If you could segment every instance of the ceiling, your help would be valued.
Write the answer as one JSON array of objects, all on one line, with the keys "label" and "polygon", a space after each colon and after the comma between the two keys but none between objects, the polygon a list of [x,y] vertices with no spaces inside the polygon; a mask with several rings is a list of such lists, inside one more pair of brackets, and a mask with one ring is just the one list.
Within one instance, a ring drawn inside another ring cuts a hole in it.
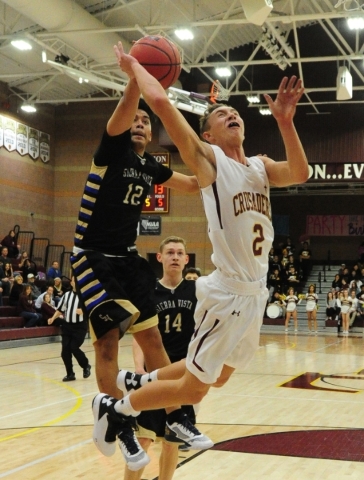
[{"label": "ceiling", "polygon": [[[309,113],[330,112],[342,103],[354,108],[364,102],[364,32],[349,30],[346,19],[359,14],[364,17],[364,0],[353,1],[331,0],[273,0],[273,9],[262,26],[248,22],[242,7],[244,0],[6,0],[0,1],[0,81],[7,85],[12,96],[38,104],[42,103],[59,105],[63,103],[114,99],[120,97],[126,82],[116,64],[112,47],[120,39],[128,51],[132,42],[148,34],[163,34],[176,42],[183,54],[183,67],[178,88],[207,94],[216,75],[213,68],[223,63],[232,67],[232,77],[221,82],[229,91],[230,99],[248,103],[246,96],[250,91],[274,94],[283,75],[298,74],[303,80],[307,91],[299,106]],[[262,47],[262,36],[264,31],[278,34],[277,47],[287,46],[284,54],[289,64],[283,71]],[[336,101],[336,79],[339,66],[346,66],[352,75],[353,85],[353,99]],[[204,102],[177,91],[180,108],[198,113]],[[174,34],[175,27],[190,27],[195,35],[192,41],[179,41]],[[32,45],[32,50],[24,52],[15,49],[10,42],[17,37],[26,37]],[[42,51],[46,52],[48,62],[42,63]],[[57,55],[60,61],[68,60],[63,64],[54,61]],[[83,78],[83,83],[79,83],[79,77]]]}]

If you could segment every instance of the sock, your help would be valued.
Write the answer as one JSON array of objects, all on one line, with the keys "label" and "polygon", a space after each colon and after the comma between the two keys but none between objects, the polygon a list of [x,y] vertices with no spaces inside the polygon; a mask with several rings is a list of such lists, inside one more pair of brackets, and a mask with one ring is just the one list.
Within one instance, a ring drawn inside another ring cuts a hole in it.
[{"label": "sock", "polygon": [[115,403],[114,407],[116,412],[122,414],[126,416],[131,416],[135,417],[139,415],[141,413],[138,411],[134,410],[134,409],[131,404],[130,399],[130,395],[127,395],[122,399]]},{"label": "sock", "polygon": [[158,378],[157,374],[158,370],[155,370],[150,373],[148,373],[141,375],[140,380],[140,385],[143,386],[150,382],[157,380],[158,380]]},{"label": "sock", "polygon": [[172,412],[167,415],[167,421],[169,424],[173,424],[175,422],[180,420],[181,416],[182,413],[183,415],[183,412],[181,408],[178,409]]}]

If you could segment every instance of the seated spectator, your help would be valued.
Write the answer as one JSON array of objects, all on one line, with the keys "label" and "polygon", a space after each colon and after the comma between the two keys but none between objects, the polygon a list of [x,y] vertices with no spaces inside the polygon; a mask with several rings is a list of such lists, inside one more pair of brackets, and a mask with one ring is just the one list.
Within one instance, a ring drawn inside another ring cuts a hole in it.
[{"label": "seated spectator", "polygon": [[270,303],[273,296],[274,292],[282,293],[283,289],[283,282],[280,273],[278,269],[275,269],[273,273],[269,275],[268,281],[268,285],[269,293],[268,303]]},{"label": "seated spectator", "polygon": [[31,259],[25,258],[22,267],[20,267],[20,270],[22,273],[23,278],[27,278],[29,274],[33,274],[35,278],[37,274],[37,269],[35,263],[31,261],[29,260]]},{"label": "seated spectator", "polygon": [[312,255],[307,242],[304,242],[301,250],[299,254],[300,266],[301,271],[302,269],[302,274],[303,280],[305,280],[306,281],[311,270],[311,264],[312,258],[311,260]]},{"label": "seated spectator", "polygon": [[288,250],[284,248],[282,251],[282,255],[281,262],[282,270],[286,270],[286,267],[289,262],[288,251]]},{"label": "seated spectator", "polygon": [[27,276],[27,281],[31,288],[33,301],[34,300],[36,300],[41,294],[41,292],[37,285],[35,283],[35,277],[33,273],[29,273]]},{"label": "seated spectator", "polygon": [[287,274],[287,282],[288,288],[293,288],[294,292],[298,292],[299,288],[300,281],[299,279],[298,272],[296,271],[294,266],[291,266]]},{"label": "seated spectator", "polygon": [[341,279],[340,291],[343,292],[341,291],[347,290],[348,292],[349,288],[349,285],[347,281],[344,276],[344,278]]},{"label": "seated spectator", "polygon": [[[43,325],[48,325],[48,320],[53,317],[54,314],[56,310],[56,306],[52,305],[52,301],[51,297],[49,293],[45,292],[41,306],[41,309],[40,309],[42,317],[42,321]],[[56,319],[53,323],[53,325],[58,326],[62,325],[63,314],[60,319]]]},{"label": "seated spectator", "polygon": [[351,279],[350,272],[349,274],[349,269],[345,267],[345,268],[342,269],[341,279],[345,279],[345,280],[348,285]]},{"label": "seated spectator", "polygon": [[42,303],[45,295],[48,294],[49,294],[51,298],[51,302],[52,306],[55,306],[55,304],[53,296],[54,289],[53,286],[49,285],[47,288],[47,290],[40,295],[35,301],[35,307],[38,312],[40,312]]},{"label": "seated spectator", "polygon": [[355,297],[360,291],[360,287],[362,283],[360,280],[358,282],[354,280],[352,280],[349,284],[349,297],[351,293],[351,291],[354,291],[355,293]]},{"label": "seated spectator", "polygon": [[3,247],[7,247],[8,249],[8,256],[11,258],[17,258],[19,254],[19,251],[20,245],[17,244],[16,240],[16,236],[14,230],[10,230],[8,235],[4,237],[2,241],[0,243]]},{"label": "seated spectator", "polygon": [[339,274],[336,274],[333,281],[332,282],[332,288],[338,291],[341,289],[341,279]]},{"label": "seated spectator", "polygon": [[8,255],[8,248],[6,247],[2,247],[1,250],[0,262],[0,266],[4,269],[6,263],[12,263],[11,259]]},{"label": "seated spectator", "polygon": [[201,275],[201,273],[200,269],[192,267],[190,267],[186,269],[186,270],[184,278],[187,280],[192,280],[196,281]]},{"label": "seated spectator", "polygon": [[346,269],[346,264],[344,263],[342,263],[340,268],[338,272],[338,273],[340,276],[341,278],[343,274],[345,269]]},{"label": "seated spectator", "polygon": [[20,275],[15,275],[14,279],[14,283],[9,295],[9,305],[12,306],[18,306],[19,304],[19,297],[23,290],[23,277]]},{"label": "seated spectator", "polygon": [[57,277],[54,280],[53,288],[54,286],[53,298],[55,302],[56,306],[57,306],[60,300],[64,293],[61,278]]},{"label": "seated spectator", "polygon": [[287,251],[288,256],[293,255],[295,251],[295,247],[292,243],[291,240],[292,239],[288,236],[285,243],[284,247]]},{"label": "seated spectator", "polygon": [[278,255],[274,255],[273,258],[273,260],[270,266],[271,268],[270,272],[273,273],[277,268],[280,273],[282,269],[282,268],[281,264],[279,260],[279,256]]},{"label": "seated spectator", "polygon": [[359,307],[360,306],[359,301],[355,294],[354,290],[352,290],[349,296],[350,303],[349,314],[349,328],[351,328],[353,324],[358,313]]},{"label": "seated spectator", "polygon": [[6,263],[4,268],[4,272],[6,279],[7,277],[10,283],[12,288],[14,279],[13,268],[11,263]]},{"label": "seated spectator", "polygon": [[23,267],[24,263],[25,260],[28,259],[30,260],[26,251],[23,251],[20,256],[18,260],[18,268],[21,269]]},{"label": "seated spectator", "polygon": [[20,314],[25,320],[25,328],[35,327],[36,326],[40,326],[42,318],[41,314],[36,312],[34,304],[34,300],[32,298],[31,287],[27,284],[23,285],[23,290],[19,298],[19,302]]},{"label": "seated spectator", "polygon": [[52,266],[48,269],[47,276],[47,280],[52,279],[54,280],[57,277],[61,278],[62,277],[62,273],[60,269],[59,268],[59,264],[57,261],[53,261]]},{"label": "seated spectator", "polygon": [[289,269],[292,265],[294,267],[297,272],[298,272],[299,269],[299,265],[297,261],[295,260],[294,255],[292,255],[292,254],[288,256],[288,262],[286,266],[286,269],[287,273]]},{"label": "seated spectator", "polygon": [[3,266],[0,266],[0,277],[1,285],[4,297],[5,296],[9,296],[11,289],[12,284],[9,278],[5,273],[4,268]]},{"label": "seated spectator", "polygon": [[272,246],[269,252],[268,256],[269,270],[272,271],[271,266],[270,266],[273,262],[274,257],[275,253],[275,251],[274,246]]}]

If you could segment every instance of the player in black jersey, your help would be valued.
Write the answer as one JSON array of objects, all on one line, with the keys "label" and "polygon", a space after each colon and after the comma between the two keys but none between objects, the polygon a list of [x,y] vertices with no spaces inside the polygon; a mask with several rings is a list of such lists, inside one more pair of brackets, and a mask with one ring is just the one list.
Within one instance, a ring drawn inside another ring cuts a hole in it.
[{"label": "player in black jersey", "polygon": [[[161,242],[157,259],[163,266],[163,276],[157,283],[154,293],[159,321],[158,325],[164,346],[172,363],[176,362],[186,357],[188,346],[195,327],[194,312],[197,301],[196,294],[196,282],[183,279],[182,273],[189,259],[186,253],[186,243],[182,237],[169,236]],[[178,453],[177,442],[169,443],[168,439],[174,439],[166,427],[166,415],[165,410],[143,411],[137,419],[139,429],[136,434],[143,448],[147,450],[156,437],[164,437],[167,430],[167,435],[163,441],[161,455],[159,463],[160,468],[159,477],[165,480],[172,479],[178,460]],[[144,359],[141,350],[134,341],[134,356],[136,373],[145,373]],[[141,480],[143,469],[133,472],[126,468],[124,480]],[[192,422],[195,423],[195,414],[192,406],[186,406],[182,408],[187,414]]]}]

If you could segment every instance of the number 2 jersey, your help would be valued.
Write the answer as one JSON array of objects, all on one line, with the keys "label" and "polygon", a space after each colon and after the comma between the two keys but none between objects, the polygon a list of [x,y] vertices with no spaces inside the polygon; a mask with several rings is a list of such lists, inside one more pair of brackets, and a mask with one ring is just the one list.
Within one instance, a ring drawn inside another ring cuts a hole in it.
[{"label": "number 2 jersey", "polygon": [[143,157],[136,154],[132,148],[130,131],[129,130],[120,135],[110,137],[105,130],[100,144],[94,156],[89,174],[87,178],[81,203],[75,235],[75,247],[84,250],[89,249],[112,255],[122,255],[126,253],[125,249],[135,244],[137,233],[137,228],[144,202],[152,184],[162,184],[172,176],[172,170],[158,163],[153,156],[145,152]]},{"label": "number 2 jersey", "polygon": [[207,217],[209,237],[213,246],[212,262],[219,269],[227,275],[246,282],[258,281],[266,277],[268,269],[268,257],[274,234],[272,225],[271,208],[269,197],[269,182],[263,161],[257,157],[248,158],[248,165],[243,165],[228,157],[224,153],[219,147],[212,145],[216,159],[217,178],[213,184],[201,189],[205,212]]},{"label": "number 2 jersey", "polygon": [[177,361],[186,357],[188,346],[195,328],[194,313],[197,301],[196,296],[196,282],[192,280],[184,280],[174,289],[165,288],[158,280],[154,293],[157,312],[159,321],[158,326],[162,337],[162,341],[168,355],[172,362]]}]

